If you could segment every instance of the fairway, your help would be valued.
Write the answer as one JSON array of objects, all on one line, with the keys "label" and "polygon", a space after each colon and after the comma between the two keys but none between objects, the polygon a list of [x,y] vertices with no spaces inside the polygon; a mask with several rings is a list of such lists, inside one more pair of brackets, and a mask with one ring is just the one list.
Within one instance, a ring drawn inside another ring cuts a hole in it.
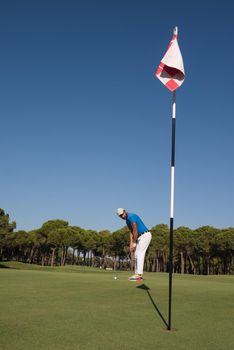
[{"label": "fairway", "polygon": [[183,349],[190,350],[205,349],[233,350],[234,338],[233,326],[234,320],[233,298],[234,292],[234,276],[211,276],[173,275],[173,286],[172,327],[176,329],[171,332],[166,331],[168,299],[168,274],[146,273],[144,284],[138,284],[126,281],[130,273],[120,272],[116,281],[112,271],[105,271],[86,268],[69,266],[62,268],[43,268],[36,266],[12,263],[10,268],[0,268],[1,287],[0,292],[0,350],[37,350],[42,349],[55,350],[104,350]]}]

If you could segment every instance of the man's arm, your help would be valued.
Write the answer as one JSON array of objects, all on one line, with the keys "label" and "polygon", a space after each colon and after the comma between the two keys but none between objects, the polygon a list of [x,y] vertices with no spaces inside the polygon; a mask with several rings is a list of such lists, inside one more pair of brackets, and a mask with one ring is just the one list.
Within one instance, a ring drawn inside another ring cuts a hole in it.
[{"label": "man's arm", "polygon": [[136,223],[132,223],[131,228],[132,226],[133,243],[136,243],[138,238],[138,234],[137,225]]},{"label": "man's arm", "polygon": [[130,252],[132,253],[134,251],[135,245],[137,241],[138,237],[138,232],[136,223],[134,223],[131,225],[130,240]]}]

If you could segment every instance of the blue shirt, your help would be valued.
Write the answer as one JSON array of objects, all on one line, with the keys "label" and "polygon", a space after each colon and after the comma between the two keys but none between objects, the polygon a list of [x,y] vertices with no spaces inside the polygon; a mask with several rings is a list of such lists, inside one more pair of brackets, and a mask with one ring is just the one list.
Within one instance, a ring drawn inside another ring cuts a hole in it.
[{"label": "blue shirt", "polygon": [[130,213],[126,213],[128,214],[127,220],[126,218],[126,223],[129,229],[132,231],[132,229],[131,225],[134,223],[136,223],[139,237],[143,232],[148,231],[148,229],[144,224],[140,218],[137,214]]}]

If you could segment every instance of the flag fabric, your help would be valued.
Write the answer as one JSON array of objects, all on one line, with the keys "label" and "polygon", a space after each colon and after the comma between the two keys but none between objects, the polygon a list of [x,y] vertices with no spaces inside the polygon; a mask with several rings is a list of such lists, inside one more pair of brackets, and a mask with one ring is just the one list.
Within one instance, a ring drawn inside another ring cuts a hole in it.
[{"label": "flag fabric", "polygon": [[172,39],[165,54],[160,63],[155,74],[155,75],[170,91],[174,91],[181,86],[184,80],[185,76],[183,60],[178,43],[177,38],[177,30],[174,30],[174,34]]}]

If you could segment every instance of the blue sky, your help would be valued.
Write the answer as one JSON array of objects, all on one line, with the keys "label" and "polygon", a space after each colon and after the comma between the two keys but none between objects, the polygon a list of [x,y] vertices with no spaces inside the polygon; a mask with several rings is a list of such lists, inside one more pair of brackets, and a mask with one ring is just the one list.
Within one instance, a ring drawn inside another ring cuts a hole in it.
[{"label": "blue sky", "polygon": [[171,94],[154,75],[156,69],[171,39],[174,25],[179,26],[179,43],[185,64],[186,80],[177,93],[176,154],[175,177],[175,228],[182,225],[194,228],[204,225],[223,227],[233,226],[234,169],[233,156],[234,143],[233,90],[234,76],[232,66],[234,55],[232,39],[234,4],[227,1],[166,2],[130,0],[32,1],[2,0],[0,7],[0,57],[1,179],[0,184],[1,206],[17,224],[17,229],[29,230],[40,227],[45,221],[57,218],[67,220],[70,224],[97,230],[108,229],[113,232],[124,225],[115,214],[116,207],[124,207],[129,211],[138,213],[148,227],[161,223],[169,224],[170,207]]}]

